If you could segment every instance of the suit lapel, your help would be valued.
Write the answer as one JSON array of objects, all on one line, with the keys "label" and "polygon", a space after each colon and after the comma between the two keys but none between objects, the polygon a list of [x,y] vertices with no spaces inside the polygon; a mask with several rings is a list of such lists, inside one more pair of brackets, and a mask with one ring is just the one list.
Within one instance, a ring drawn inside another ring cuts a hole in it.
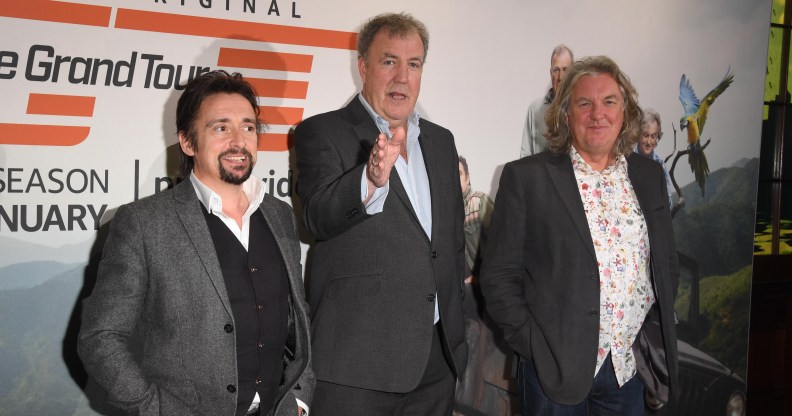
[{"label": "suit lapel", "polygon": [[644,157],[634,153],[627,157],[628,171],[628,175],[631,184],[634,191],[649,232],[650,236],[655,235],[654,231],[655,207],[651,206],[648,198],[650,198],[649,194],[652,190],[652,186],[647,177],[647,173],[644,169],[641,164],[636,162],[636,157]]},{"label": "suit lapel", "polygon": [[214,244],[203,214],[203,206],[198,200],[189,177],[172,190],[178,216],[190,240],[198,254],[198,258],[202,263],[209,279],[221,300],[228,314],[231,315],[230,302]]},{"label": "suit lapel", "polygon": [[284,238],[293,234],[290,223],[286,223],[287,219],[277,213],[271,203],[267,203],[267,200],[272,197],[266,194],[264,199],[259,207],[259,209],[262,213],[266,222],[270,229],[276,242],[288,273],[290,282],[292,281],[292,277],[300,275],[299,270],[295,269],[295,265],[289,261],[294,255],[293,250]]},{"label": "suit lapel", "polygon": [[[433,232],[439,228],[433,225],[441,223],[439,215],[448,215],[448,212],[441,212],[440,207],[445,205],[438,201],[443,198],[452,198],[453,194],[450,189],[442,189],[441,180],[444,176],[440,169],[443,165],[441,158],[442,155],[438,153],[437,146],[432,144],[431,140],[426,133],[425,134],[423,128],[418,140],[421,149],[428,178],[430,192],[432,227]],[[413,211],[413,213],[415,220],[419,220]],[[462,204],[461,197],[458,203]]]},{"label": "suit lapel", "polygon": [[570,158],[568,154],[563,154],[554,158],[546,164],[547,170],[552,182],[558,193],[578,232],[589,252],[596,262],[596,255],[590,230],[581,199]]},{"label": "suit lapel", "polygon": [[[347,107],[350,111],[355,125],[354,130],[359,140],[367,145],[365,154],[369,155],[374,144],[376,139],[380,133],[375,123],[357,96]],[[407,194],[403,184],[394,165],[390,175],[389,180],[390,192],[394,193],[408,210],[416,223],[420,226],[420,223]]]},{"label": "suit lapel", "polygon": [[636,154],[632,154],[627,158],[628,170],[628,177],[635,193],[642,211],[645,213],[650,208],[647,204],[646,197],[646,191],[649,187],[646,182],[645,177],[646,175],[642,172],[641,167],[638,163],[630,163]]}]

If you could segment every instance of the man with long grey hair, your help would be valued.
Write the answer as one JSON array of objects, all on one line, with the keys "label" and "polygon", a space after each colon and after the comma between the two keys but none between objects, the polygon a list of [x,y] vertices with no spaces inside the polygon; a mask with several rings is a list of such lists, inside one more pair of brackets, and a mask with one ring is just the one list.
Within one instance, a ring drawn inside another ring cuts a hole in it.
[{"label": "man with long grey hair", "polygon": [[637,93],[628,78],[610,58],[599,56],[584,59],[573,64],[561,85],[545,119],[550,150],[509,163],[503,169],[480,279],[489,314],[502,327],[506,341],[521,357],[518,379],[523,397],[523,415],[643,415],[645,395],[651,404],[664,404],[677,389],[677,352],[673,305],[678,282],[678,267],[662,169],[659,165],[632,152],[640,132],[642,112],[637,103]]}]

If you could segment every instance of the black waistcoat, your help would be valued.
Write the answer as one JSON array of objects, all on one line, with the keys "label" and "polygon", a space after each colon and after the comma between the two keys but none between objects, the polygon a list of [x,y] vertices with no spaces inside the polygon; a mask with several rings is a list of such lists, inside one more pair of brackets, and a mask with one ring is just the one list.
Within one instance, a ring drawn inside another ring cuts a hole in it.
[{"label": "black waistcoat", "polygon": [[257,391],[259,395],[261,415],[267,415],[274,404],[283,371],[283,356],[288,327],[288,298],[290,291],[286,269],[279,249],[261,211],[257,210],[250,219],[248,252],[236,237],[221,220],[203,209],[221,267],[233,314],[236,343],[238,386],[238,401],[236,415],[245,415]]}]

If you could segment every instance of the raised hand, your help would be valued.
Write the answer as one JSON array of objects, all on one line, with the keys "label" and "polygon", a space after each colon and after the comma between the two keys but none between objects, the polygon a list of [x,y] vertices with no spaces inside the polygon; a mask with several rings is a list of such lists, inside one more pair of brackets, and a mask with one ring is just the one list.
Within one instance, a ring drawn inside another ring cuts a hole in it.
[{"label": "raised hand", "polygon": [[385,134],[381,133],[372,148],[367,166],[367,178],[369,182],[369,195],[373,191],[372,186],[380,188],[386,185],[389,179],[390,173],[396,161],[404,146],[406,135],[405,131],[403,127],[399,127],[391,132],[392,136],[388,140]]}]

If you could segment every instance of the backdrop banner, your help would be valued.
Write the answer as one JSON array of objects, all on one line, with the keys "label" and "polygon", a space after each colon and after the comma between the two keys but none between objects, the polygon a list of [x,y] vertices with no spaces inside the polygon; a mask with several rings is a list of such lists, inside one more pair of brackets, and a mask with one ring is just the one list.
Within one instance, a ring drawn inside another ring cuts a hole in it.
[{"label": "backdrop banner", "polygon": [[[734,0],[638,2],[628,0],[580,1],[403,1],[395,6],[381,1],[257,0],[5,0],[0,7],[0,237],[0,415],[91,415],[105,412],[98,387],[90,381],[76,353],[82,298],[90,294],[109,222],[118,206],[166,190],[179,181],[175,105],[187,81],[213,68],[240,72],[255,85],[267,130],[261,134],[255,175],[263,180],[267,192],[299,208],[295,190],[298,180],[290,130],[304,118],[344,106],[360,89],[355,34],[368,18],[383,12],[409,12],[427,25],[431,39],[417,112],[454,132],[458,152],[467,159],[472,189],[488,194],[496,203],[501,166],[519,157],[528,106],[546,94],[551,85],[550,56],[555,45],[566,44],[577,58],[606,54],[615,60],[637,86],[641,105],[659,112],[663,134],[654,153],[664,160],[672,182],[673,222],[682,271],[677,301],[682,397],[660,411],[669,414],[694,414],[738,404],[745,392],[749,304],[760,133],[771,2]],[[467,415],[518,415],[513,355],[483,309],[474,279],[470,289],[469,341],[471,349],[470,369],[458,387],[456,413]],[[710,167],[706,181],[696,180],[690,162],[688,130],[679,125],[712,90],[718,90],[698,139]],[[311,240],[302,230],[304,260]]]}]

